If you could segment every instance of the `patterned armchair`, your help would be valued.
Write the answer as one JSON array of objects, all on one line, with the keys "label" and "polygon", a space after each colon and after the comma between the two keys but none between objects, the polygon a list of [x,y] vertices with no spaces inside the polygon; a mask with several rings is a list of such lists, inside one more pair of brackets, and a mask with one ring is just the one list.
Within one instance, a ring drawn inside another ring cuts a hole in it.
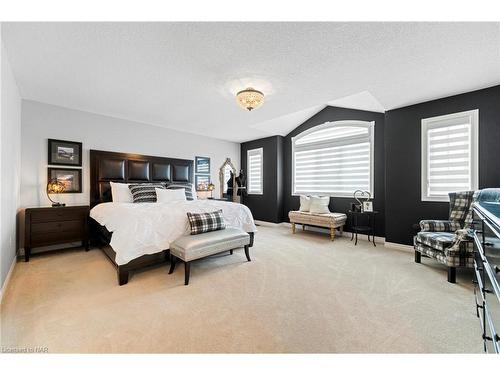
[{"label": "patterned armchair", "polygon": [[420,221],[420,231],[414,237],[415,263],[421,263],[421,254],[434,259],[448,267],[448,282],[452,283],[456,283],[456,267],[473,267],[473,243],[470,234],[470,226],[472,222],[472,211],[471,207],[472,203],[477,196],[472,190],[463,192],[449,193],[450,201],[450,211],[449,220],[424,220]]}]

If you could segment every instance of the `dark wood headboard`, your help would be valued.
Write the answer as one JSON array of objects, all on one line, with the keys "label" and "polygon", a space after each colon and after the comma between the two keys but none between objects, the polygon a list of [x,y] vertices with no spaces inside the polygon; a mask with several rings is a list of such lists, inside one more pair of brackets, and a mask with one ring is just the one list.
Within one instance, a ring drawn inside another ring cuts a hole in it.
[{"label": "dark wood headboard", "polygon": [[193,160],[169,158],[123,153],[95,150],[90,150],[90,206],[93,207],[100,203],[111,201],[111,191],[109,182],[136,183],[159,182],[193,182]]}]

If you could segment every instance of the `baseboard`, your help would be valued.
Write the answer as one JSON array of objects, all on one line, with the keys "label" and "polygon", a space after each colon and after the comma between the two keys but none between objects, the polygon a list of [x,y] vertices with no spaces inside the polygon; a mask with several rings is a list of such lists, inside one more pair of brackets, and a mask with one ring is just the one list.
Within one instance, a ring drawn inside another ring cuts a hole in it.
[{"label": "baseboard", "polygon": [[414,247],[410,245],[400,244],[399,243],[385,242],[385,244],[384,246],[391,249],[402,250],[410,252],[412,252],[414,251]]},{"label": "baseboard", "polygon": [[0,305],[1,305],[3,298],[4,292],[7,290],[8,284],[12,275],[14,269],[17,262],[17,257],[14,257],[6,278],[3,285],[0,289]]},{"label": "baseboard", "polygon": [[[265,223],[260,225],[273,227],[280,226],[284,226],[291,229],[291,222],[272,223],[256,221],[254,222]],[[321,233],[329,234],[329,229],[325,228],[318,227],[306,225],[308,230]],[[336,230],[336,236],[351,237],[351,232],[347,231],[343,231],[342,234],[339,233],[340,231],[338,227]],[[382,244],[386,242],[384,237],[375,236],[375,243]],[[358,234],[358,241],[367,241],[366,234]],[[299,229],[302,224],[296,224]]]},{"label": "baseboard", "polygon": [[275,227],[280,226],[284,223],[276,223],[264,221],[258,220],[254,220],[255,224],[260,226],[269,227]]}]

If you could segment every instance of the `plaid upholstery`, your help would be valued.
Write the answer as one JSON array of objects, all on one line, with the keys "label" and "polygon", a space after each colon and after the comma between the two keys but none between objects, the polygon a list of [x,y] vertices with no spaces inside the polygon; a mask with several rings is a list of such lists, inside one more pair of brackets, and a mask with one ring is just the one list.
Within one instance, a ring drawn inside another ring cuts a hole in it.
[{"label": "plaid upholstery", "polygon": [[[464,229],[470,229],[473,222],[473,211],[471,207],[470,207],[466,216],[464,225]],[[473,202],[476,202],[482,191],[480,189],[473,194],[472,201]],[[472,202],[471,204],[472,207]]]},{"label": "plaid upholstery", "polygon": [[420,226],[421,230],[427,232],[454,232],[461,228],[460,222],[447,220],[420,220]]},{"label": "plaid upholstery", "polygon": [[421,254],[437,260],[438,262],[443,264],[449,267],[465,267],[469,268],[473,267],[474,262],[474,258],[473,253],[468,251],[463,253],[463,255],[448,255],[444,252],[437,250],[423,244],[419,243],[415,241],[414,246],[415,250],[421,253]]},{"label": "plaid upholstery", "polygon": [[449,219],[452,221],[458,221],[463,225],[464,223],[470,208],[474,194],[474,191],[465,191],[463,192],[449,193],[450,205],[450,212]]},{"label": "plaid upholstery", "polygon": [[133,199],[133,203],[153,203],[157,201],[157,197],[156,195],[155,188],[160,188],[165,189],[166,185],[161,183],[156,184],[130,184],[129,186]]},{"label": "plaid upholstery", "polygon": [[449,193],[450,201],[450,220],[423,220],[419,223],[422,230],[414,238],[414,250],[424,255],[436,259],[437,261],[450,267],[473,267],[474,261],[474,255],[471,233],[469,228],[472,221],[472,213],[471,206],[473,201],[477,198],[478,194],[471,191]]},{"label": "plaid upholstery", "polygon": [[174,183],[167,186],[167,189],[183,189],[185,190],[186,200],[194,200],[193,191],[193,184],[191,183]]},{"label": "plaid upholstery", "polygon": [[197,234],[220,230],[225,229],[225,225],[224,220],[222,214],[222,210],[212,212],[204,213],[187,213],[188,218],[191,228],[191,235],[195,235]]},{"label": "plaid upholstery", "polygon": [[455,233],[443,232],[419,232],[416,236],[416,241],[437,250],[444,251],[448,247],[449,247],[454,243],[455,237]]}]

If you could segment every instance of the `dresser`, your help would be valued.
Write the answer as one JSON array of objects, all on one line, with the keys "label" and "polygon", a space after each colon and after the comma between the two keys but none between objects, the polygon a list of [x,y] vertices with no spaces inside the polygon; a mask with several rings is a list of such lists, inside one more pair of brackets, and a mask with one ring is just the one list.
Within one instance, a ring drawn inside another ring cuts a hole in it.
[{"label": "dresser", "polygon": [[473,204],[474,226],[474,245],[475,249],[474,272],[474,291],[476,307],[476,313],[479,319],[483,341],[484,351],[488,353],[500,353],[500,202],[496,202],[480,201]]},{"label": "dresser", "polygon": [[25,240],[24,244],[25,254],[25,261],[28,262],[31,254],[31,249],[35,247],[63,244],[80,241],[87,251],[89,247],[88,220],[90,206],[65,206],[63,207],[47,207],[27,208],[25,211]]}]

